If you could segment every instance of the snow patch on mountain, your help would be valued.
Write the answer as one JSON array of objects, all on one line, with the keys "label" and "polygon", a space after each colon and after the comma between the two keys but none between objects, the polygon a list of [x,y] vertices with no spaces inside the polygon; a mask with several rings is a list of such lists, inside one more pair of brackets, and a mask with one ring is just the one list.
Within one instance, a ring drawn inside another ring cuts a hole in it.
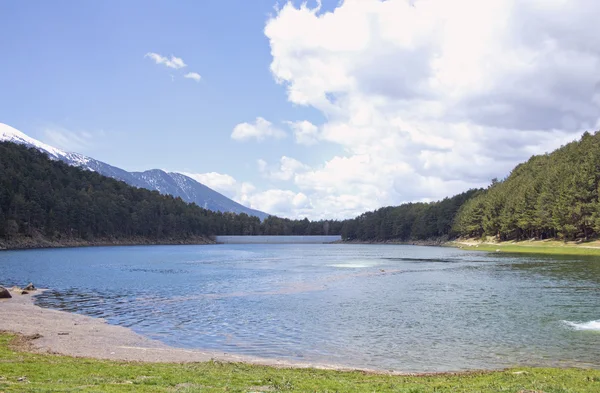
[{"label": "snow patch on mountain", "polygon": [[37,148],[46,152],[52,157],[56,159],[62,157],[66,157],[68,153],[36,140],[32,138],[12,127],[2,123],[0,123],[0,141],[7,141],[26,145]]},{"label": "snow patch on mountain", "polygon": [[6,141],[25,145],[29,147],[35,148],[48,154],[50,158],[67,162],[71,165],[85,168],[93,171],[93,168],[88,168],[87,166],[91,159],[87,157],[77,153],[66,152],[62,150],[46,144],[28,136],[20,131],[12,127],[2,123],[0,123],[0,141]]}]

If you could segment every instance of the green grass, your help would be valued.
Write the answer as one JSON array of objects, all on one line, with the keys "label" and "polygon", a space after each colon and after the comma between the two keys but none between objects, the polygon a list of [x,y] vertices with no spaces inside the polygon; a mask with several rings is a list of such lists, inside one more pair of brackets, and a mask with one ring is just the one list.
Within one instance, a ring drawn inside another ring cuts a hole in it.
[{"label": "green grass", "polygon": [[12,348],[11,343],[15,336],[7,334],[0,334],[0,392],[370,392],[401,392],[405,393],[436,392],[502,392],[539,391],[547,393],[573,393],[600,392],[600,371],[580,369],[548,369],[522,368],[498,372],[481,372],[458,375],[413,376],[395,376],[370,374],[359,372],[344,372],[307,369],[283,369],[245,364],[212,362],[188,364],[161,364],[106,361],[23,352]]},{"label": "green grass", "polygon": [[557,241],[524,241],[522,242],[513,242],[495,243],[491,244],[482,242],[476,245],[468,246],[464,244],[456,242],[451,242],[447,244],[453,247],[461,247],[466,250],[495,252],[514,253],[542,254],[565,255],[600,256],[600,249],[597,242],[576,244],[574,243],[565,243]]}]

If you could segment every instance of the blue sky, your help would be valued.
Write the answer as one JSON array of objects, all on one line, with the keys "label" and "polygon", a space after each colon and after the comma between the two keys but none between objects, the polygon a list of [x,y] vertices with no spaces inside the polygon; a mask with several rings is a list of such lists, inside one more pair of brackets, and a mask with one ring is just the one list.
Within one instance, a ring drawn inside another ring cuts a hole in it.
[{"label": "blue sky", "polygon": [[[90,133],[87,143],[63,143],[64,147],[73,149],[129,170],[160,168],[198,172],[221,171],[252,180],[257,176],[256,159],[278,159],[281,154],[294,154],[309,161],[318,158],[313,148],[309,154],[290,140],[263,142],[259,148],[231,141],[230,134],[235,125],[259,116],[268,116],[274,124],[284,120],[307,119],[317,120],[322,116],[314,110],[293,105],[286,100],[285,88],[275,83],[269,70],[270,48],[263,31],[268,16],[274,12],[274,1],[183,1],[176,4],[166,1],[131,1],[81,2],[75,1],[29,2],[11,1],[0,4],[0,46],[4,54],[0,84],[5,93],[0,96],[0,120],[43,141],[46,137],[44,129],[50,128],[72,132]],[[149,52],[182,58],[188,66],[179,70],[157,65],[144,55]],[[181,77],[189,72],[197,72],[203,77],[199,83]]]},{"label": "blue sky", "polygon": [[[504,177],[513,166],[533,154],[549,151],[600,125],[600,42],[592,28],[599,6],[592,0],[577,0],[569,6],[562,1],[457,0],[451,3],[443,0],[330,0],[274,4],[274,0],[186,1],[4,1],[0,2],[0,121],[48,144],[85,154],[128,170],[163,169],[184,172],[248,206],[287,217],[349,217],[377,207],[409,201],[438,199],[474,187],[486,186],[492,177]],[[178,69],[165,63],[174,57],[187,65]],[[200,81],[183,77],[191,72],[201,75]]]}]

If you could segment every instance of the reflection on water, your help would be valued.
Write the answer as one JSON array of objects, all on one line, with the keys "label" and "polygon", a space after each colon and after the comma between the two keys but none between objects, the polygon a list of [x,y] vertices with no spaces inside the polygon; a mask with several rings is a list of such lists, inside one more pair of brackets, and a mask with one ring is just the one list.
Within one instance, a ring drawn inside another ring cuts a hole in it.
[{"label": "reflection on water", "polygon": [[38,297],[38,305],[104,318],[109,322],[129,327],[140,333],[178,347],[209,349],[250,355],[342,364],[347,366],[410,371],[432,371],[503,367],[515,365],[557,365],[600,366],[600,299],[600,264],[594,258],[502,255],[443,248],[385,245],[221,245],[217,246],[160,246],[21,251],[0,253],[0,275],[3,285],[30,283],[53,289]]}]

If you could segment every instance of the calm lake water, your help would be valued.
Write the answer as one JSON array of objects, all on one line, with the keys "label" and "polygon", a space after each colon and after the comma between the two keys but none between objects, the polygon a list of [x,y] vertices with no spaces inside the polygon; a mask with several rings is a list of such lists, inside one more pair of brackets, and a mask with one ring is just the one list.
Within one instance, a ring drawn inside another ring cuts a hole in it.
[{"label": "calm lake water", "polygon": [[36,300],[40,306],[105,318],[110,323],[129,327],[139,333],[177,347],[208,349],[240,354],[398,371],[437,371],[533,365],[600,367],[600,258],[527,256],[474,252],[445,248],[381,245],[248,245],[111,247],[0,252],[0,283],[6,285],[24,285],[31,281],[38,286],[52,288]]}]

